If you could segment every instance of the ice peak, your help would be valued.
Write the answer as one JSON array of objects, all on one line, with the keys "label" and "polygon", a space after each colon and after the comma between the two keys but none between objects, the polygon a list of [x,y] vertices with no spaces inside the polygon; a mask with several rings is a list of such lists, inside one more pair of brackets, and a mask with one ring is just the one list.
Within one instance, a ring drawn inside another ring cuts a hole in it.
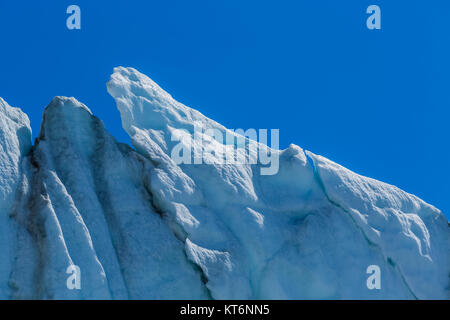
[{"label": "ice peak", "polygon": [[97,119],[87,106],[72,97],[56,96],[52,100],[49,105],[45,108],[39,136],[41,140],[46,138],[53,139],[58,139],[61,137],[66,137],[71,141],[85,135],[93,119]]},{"label": "ice peak", "polygon": [[57,96],[55,96],[50,103],[46,108],[45,113],[51,112],[54,108],[77,109],[82,109],[88,112],[92,115],[92,113],[88,107],[73,97]]},{"label": "ice peak", "polygon": [[[7,155],[7,150],[13,143],[18,145],[22,155],[27,154],[31,147],[31,130],[29,118],[20,108],[15,108],[9,105],[5,100],[0,97],[0,149]],[[5,144],[4,149],[1,149],[1,144]],[[13,139],[14,143],[6,141]]]},{"label": "ice peak", "polygon": [[28,116],[19,108],[15,108],[11,106],[1,97],[0,98],[0,117],[6,117],[10,120],[16,123],[20,126],[30,127],[30,122]]},{"label": "ice peak", "polygon": [[118,79],[122,78],[123,80],[127,80],[133,82],[136,84],[141,83],[143,86],[148,85],[152,87],[156,90],[159,90],[170,96],[167,92],[166,92],[155,82],[146,75],[141,73],[137,70],[133,68],[129,67],[124,67],[120,66],[114,68],[114,72],[112,76],[110,77],[113,79]]},{"label": "ice peak", "polygon": [[303,149],[300,147],[294,144],[290,144],[289,147],[284,150],[283,151],[283,155],[287,157],[288,156],[294,156],[303,153]]},{"label": "ice peak", "polygon": [[117,106],[121,114],[122,122],[123,127],[128,134],[134,135],[136,128],[149,128],[166,131],[168,127],[177,128],[181,128],[191,131],[193,124],[200,122],[212,126],[224,128],[218,124],[202,115],[201,113],[178,102],[168,93],[147,76],[132,68],[116,67],[107,85],[108,92],[116,100]]}]

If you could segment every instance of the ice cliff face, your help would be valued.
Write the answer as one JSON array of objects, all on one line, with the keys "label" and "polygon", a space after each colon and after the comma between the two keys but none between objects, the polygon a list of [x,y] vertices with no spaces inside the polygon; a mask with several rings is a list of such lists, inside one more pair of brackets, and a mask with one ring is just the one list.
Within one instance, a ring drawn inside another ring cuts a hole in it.
[{"label": "ice cliff face", "polygon": [[[146,173],[151,171],[152,164],[125,145],[118,144],[105,130],[101,121],[93,116],[87,107],[72,98],[56,97],[45,110],[41,132],[34,147],[23,163],[24,187],[16,220],[19,229],[14,263],[10,280],[12,298],[69,298],[132,299],[147,298],[151,299],[176,298],[204,298],[208,296],[197,267],[187,260],[182,243],[175,237],[152,204],[153,199],[146,181]],[[82,290],[68,290],[66,268],[73,264],[81,268],[82,280]]]},{"label": "ice cliff face", "polygon": [[13,231],[13,222],[10,216],[16,211],[18,202],[16,201],[19,196],[18,191],[21,178],[21,171],[20,164],[23,158],[29,151],[31,147],[31,131],[28,117],[18,109],[10,107],[4,100],[0,98],[0,298],[5,298],[9,290],[8,285],[8,280],[12,267],[14,252],[12,245],[15,235]]},{"label": "ice cliff face", "polygon": [[[395,187],[356,174],[326,159],[293,145],[284,151],[270,150],[279,157],[278,174],[262,175],[266,166],[258,164],[229,164],[222,161],[232,150],[232,146],[195,130],[198,126],[242,138],[196,111],[177,102],[150,79],[132,68],[116,68],[108,85],[108,91],[115,99],[121,114],[123,126],[131,138],[134,149],[115,140],[87,107],[72,98],[56,97],[45,110],[40,135],[31,148],[31,132],[26,115],[0,101],[0,298],[73,299],[309,299],[371,299],[386,298],[409,299],[449,299],[450,249],[450,230],[447,220],[439,210]],[[192,147],[194,157],[207,151],[208,161],[202,164],[178,164],[171,155],[181,145]],[[66,269],[73,264],[81,269],[81,290],[68,290]],[[369,290],[366,284],[369,265],[378,265],[381,271],[381,289]],[[243,150],[252,153],[256,143],[245,139]]]}]

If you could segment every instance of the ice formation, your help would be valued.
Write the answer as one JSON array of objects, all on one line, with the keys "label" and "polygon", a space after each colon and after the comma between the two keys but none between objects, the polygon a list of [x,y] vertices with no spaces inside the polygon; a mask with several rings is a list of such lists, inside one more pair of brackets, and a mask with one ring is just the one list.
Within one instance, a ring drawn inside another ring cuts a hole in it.
[{"label": "ice formation", "polygon": [[[447,219],[438,209],[395,187],[354,173],[322,157],[293,145],[285,150],[270,150],[279,156],[279,172],[273,175],[261,175],[261,164],[229,164],[221,162],[221,153],[210,152],[210,162],[201,164],[178,164],[171,158],[171,151],[179,141],[173,141],[173,135],[183,135],[182,143],[193,146],[194,154],[206,150],[231,152],[229,146],[205,136],[200,145],[195,138],[194,128],[199,125],[227,133],[226,128],[176,101],[149,78],[134,69],[120,67],[115,69],[107,86],[121,114],[123,127],[130,136],[134,148],[117,142],[85,105],[72,98],[56,97],[45,110],[40,134],[32,147],[30,126],[27,116],[0,99],[0,299],[366,299],[450,299],[450,230]],[[381,289],[369,290],[366,271],[369,265],[378,265],[381,271]],[[81,269],[81,289],[68,289],[66,270],[73,264]],[[244,149],[257,142],[247,141]]]}]

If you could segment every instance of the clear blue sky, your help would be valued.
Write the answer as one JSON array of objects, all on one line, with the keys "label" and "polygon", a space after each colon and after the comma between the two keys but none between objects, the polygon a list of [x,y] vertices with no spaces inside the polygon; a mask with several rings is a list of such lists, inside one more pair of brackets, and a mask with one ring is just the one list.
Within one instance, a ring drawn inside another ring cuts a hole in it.
[{"label": "clear blue sky", "polygon": [[[136,1],[0,1],[0,95],[11,105],[21,107],[31,118],[34,135],[38,133],[43,109],[55,95],[73,96],[88,105],[119,141],[130,141],[121,127],[119,115],[112,98],[107,94],[105,86],[113,67],[120,65],[134,67],[152,78],[177,99],[230,128],[279,128],[281,148],[293,143],[327,157],[357,172],[395,185],[422,198],[450,215],[449,139],[450,135],[450,1],[384,1],[376,0],[332,1],[316,0],[278,1],[192,0]],[[80,5],[82,13],[82,31],[69,31],[66,27],[66,8],[72,4]],[[380,5],[382,13],[382,30],[370,31],[365,26],[367,7],[371,4]]]}]

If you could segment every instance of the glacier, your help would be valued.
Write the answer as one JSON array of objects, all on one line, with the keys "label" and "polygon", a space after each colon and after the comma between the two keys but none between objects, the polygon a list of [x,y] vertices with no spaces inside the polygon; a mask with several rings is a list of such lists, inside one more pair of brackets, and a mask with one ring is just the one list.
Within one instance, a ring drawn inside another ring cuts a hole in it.
[{"label": "glacier", "polygon": [[[131,138],[132,146],[120,143],[106,130],[102,121],[93,115],[89,108],[73,98],[55,97],[44,111],[40,132],[33,145],[29,119],[21,110],[10,106],[0,97],[0,299],[450,299],[450,230],[448,221],[439,210],[416,197],[388,184],[359,175],[325,158],[292,144],[285,150],[273,149],[245,138],[175,100],[148,77],[132,68],[117,67],[106,85],[120,112],[123,128]],[[242,150],[251,154],[255,145],[277,156],[279,169],[274,175],[262,175],[264,165],[257,163],[225,163],[222,159],[234,149],[225,142],[204,135],[201,140],[196,139],[198,126],[245,140]],[[179,143],[193,148],[194,156],[208,151],[209,163],[185,164],[174,161],[171,153]],[[377,265],[381,272],[381,289],[371,290],[367,286],[367,267]],[[79,266],[81,288],[72,290],[67,287],[67,267]],[[183,136],[177,141],[172,137]]]}]

